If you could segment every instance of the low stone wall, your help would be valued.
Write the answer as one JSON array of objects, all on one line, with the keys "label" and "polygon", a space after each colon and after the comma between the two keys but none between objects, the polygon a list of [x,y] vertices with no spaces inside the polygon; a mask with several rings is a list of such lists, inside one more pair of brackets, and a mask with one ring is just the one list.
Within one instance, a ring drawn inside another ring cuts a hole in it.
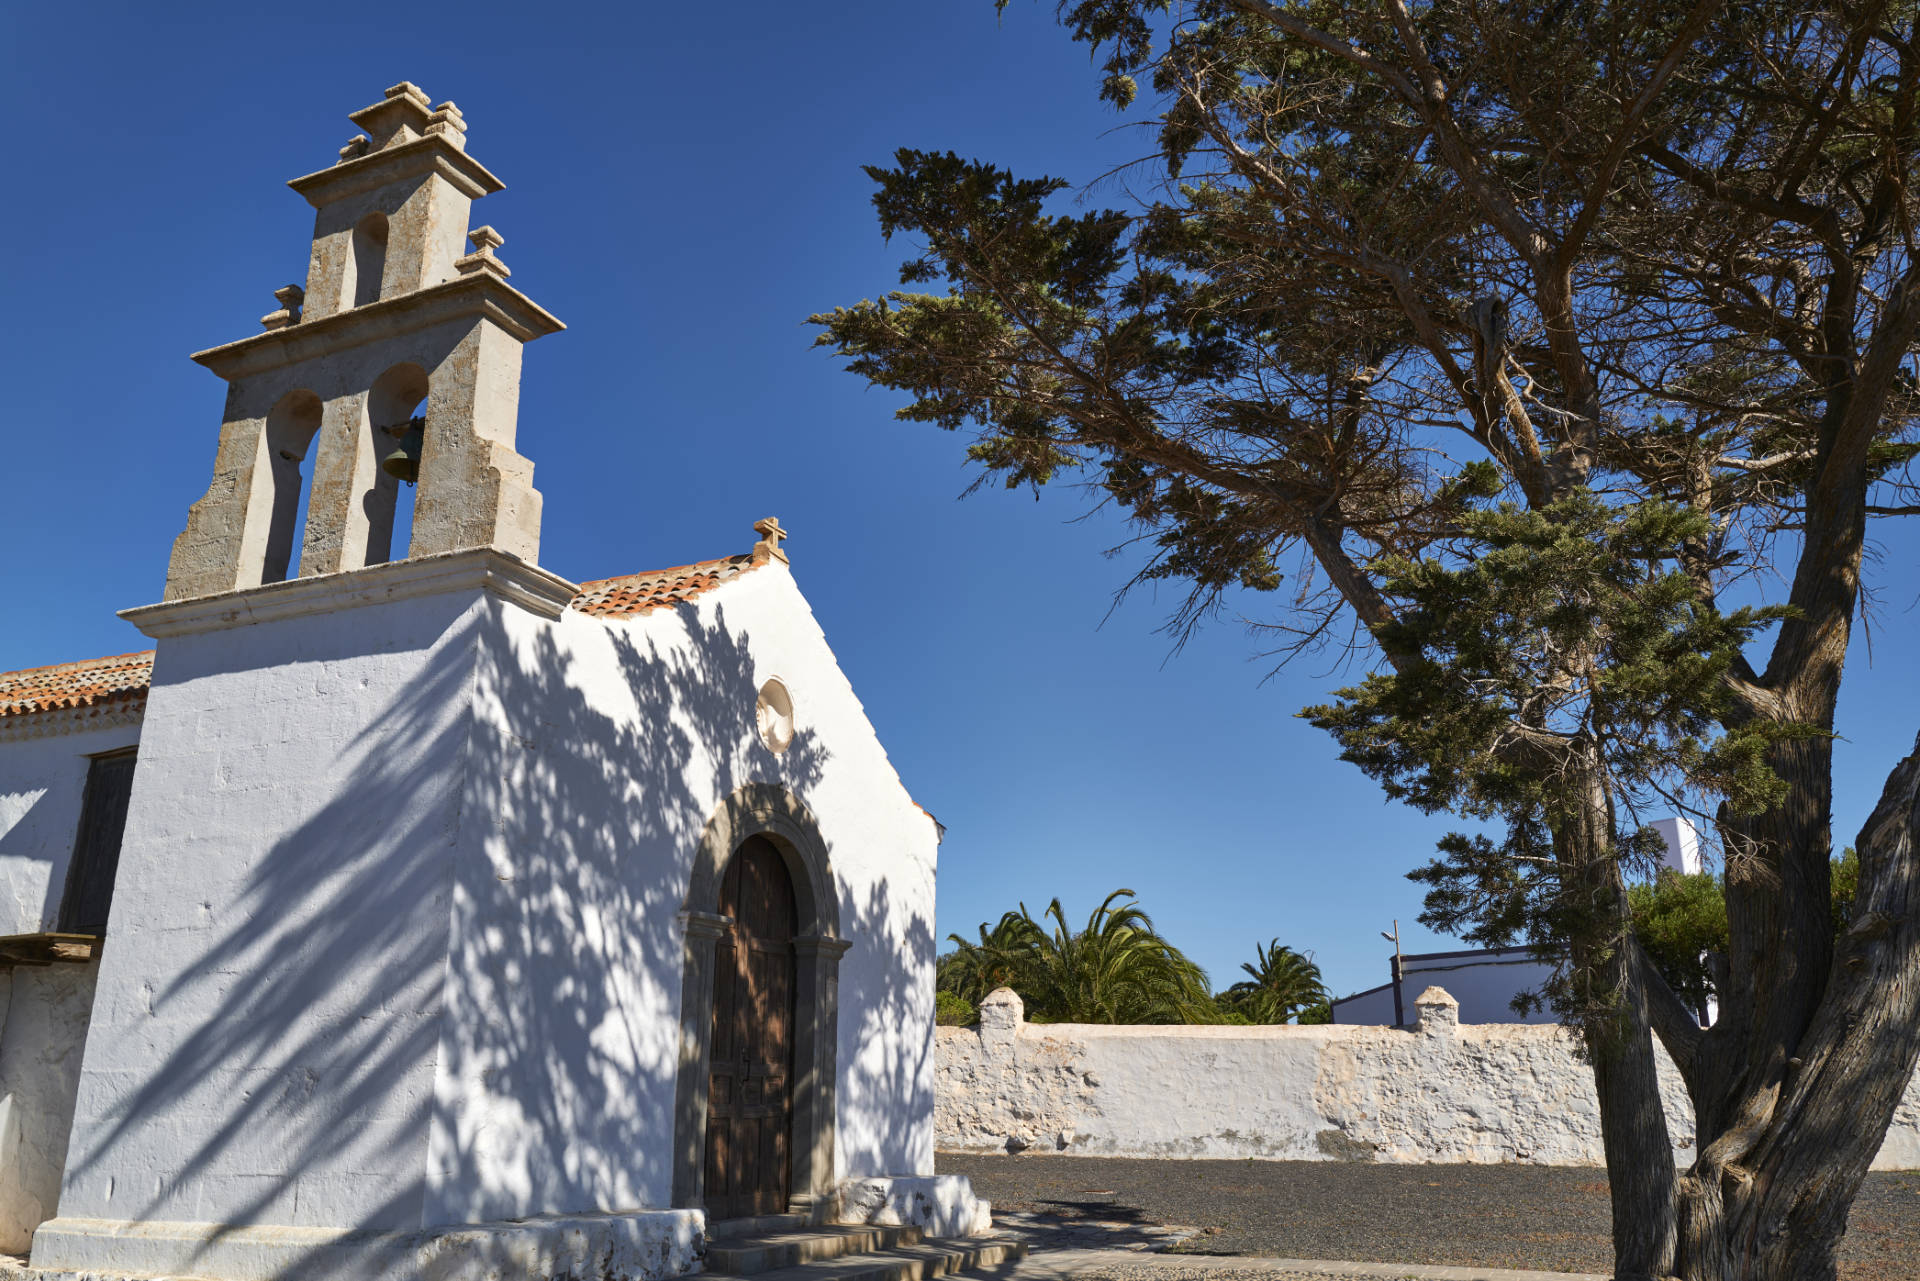
[{"label": "low stone wall", "polygon": [[[1357,1026],[1171,1027],[1026,1024],[1017,996],[1003,989],[983,1002],[979,1027],[937,1029],[935,1146],[954,1152],[1060,1152],[1106,1156],[1588,1165],[1604,1162],[1599,1117],[1590,1070],[1577,1056],[1574,1038],[1557,1026],[1457,1023],[1457,1006],[1438,988],[1421,996],[1415,1029]],[[1910,1085],[1874,1165],[1878,1169],[1920,1169],[1920,1078]],[[1694,1160],[1694,1119],[1679,1073],[1661,1051],[1662,1094],[1678,1164]]]}]

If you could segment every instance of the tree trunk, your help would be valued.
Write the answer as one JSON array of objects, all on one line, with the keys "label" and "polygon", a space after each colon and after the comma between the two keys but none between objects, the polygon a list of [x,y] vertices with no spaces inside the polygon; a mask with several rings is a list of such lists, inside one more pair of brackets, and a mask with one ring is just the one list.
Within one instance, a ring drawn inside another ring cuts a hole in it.
[{"label": "tree trunk", "polygon": [[1613,1027],[1590,1027],[1584,1031],[1598,1096],[1611,1200],[1616,1281],[1652,1281],[1672,1275],[1677,1243],[1676,1172],[1671,1141],[1662,1105],[1644,992],[1629,976],[1624,949],[1615,948],[1613,958],[1603,964],[1609,986],[1618,983],[1623,1007]]},{"label": "tree trunk", "polygon": [[1852,922],[1834,949],[1822,999],[1810,1024],[1764,1088],[1747,1092],[1740,1110],[1703,1149],[1700,1159],[1680,1184],[1682,1233],[1678,1274],[1687,1281],[1831,1281],[1850,1207],[1920,1058],[1920,814],[1920,746],[1896,767],[1856,843],[1862,874]]},{"label": "tree trunk", "polygon": [[1620,866],[1612,851],[1614,818],[1612,802],[1602,775],[1591,760],[1553,818],[1555,850],[1571,900],[1570,950],[1576,983],[1587,990],[1576,994],[1580,1027],[1595,1080],[1610,1190],[1617,1281],[1652,1281],[1672,1275],[1676,1250],[1676,1176],[1672,1146],[1661,1102],[1646,993],[1638,981],[1630,943],[1630,914]]}]

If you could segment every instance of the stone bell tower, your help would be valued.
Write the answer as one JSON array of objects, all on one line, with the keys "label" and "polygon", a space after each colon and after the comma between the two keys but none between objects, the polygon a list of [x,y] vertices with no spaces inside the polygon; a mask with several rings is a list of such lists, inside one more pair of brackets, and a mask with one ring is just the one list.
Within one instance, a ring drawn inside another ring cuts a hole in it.
[{"label": "stone bell tower", "polygon": [[[349,117],[364,131],[342,148],[336,164],[289,183],[317,209],[306,284],[275,291],[281,307],[260,320],[265,332],[193,356],[229,384],[212,482],[174,543],[165,590],[168,602],[284,581],[297,546],[301,579],[471,548],[490,548],[536,564],[541,510],[531,462],[515,450],[522,344],[565,326],[506,282],[510,272],[494,253],[504,241],[489,226],[468,230],[472,200],[502,189],[502,182],[465,152],[466,123],[451,101],[433,108],[418,86],[403,82]],[[410,546],[391,545],[400,486],[417,481]],[[304,529],[297,528],[303,461],[313,459]]]}]

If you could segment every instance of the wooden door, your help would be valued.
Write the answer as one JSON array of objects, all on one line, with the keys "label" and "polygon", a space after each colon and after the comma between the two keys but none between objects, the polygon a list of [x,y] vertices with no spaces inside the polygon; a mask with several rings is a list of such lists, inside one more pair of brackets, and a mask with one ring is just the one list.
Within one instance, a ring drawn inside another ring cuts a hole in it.
[{"label": "wooden door", "polygon": [[717,910],[733,923],[716,945],[713,1019],[706,1139],[705,1205],[711,1219],[786,1213],[791,1186],[790,1171],[796,910],[792,884],[781,853],[765,838],[754,837],[735,851],[723,875]]}]

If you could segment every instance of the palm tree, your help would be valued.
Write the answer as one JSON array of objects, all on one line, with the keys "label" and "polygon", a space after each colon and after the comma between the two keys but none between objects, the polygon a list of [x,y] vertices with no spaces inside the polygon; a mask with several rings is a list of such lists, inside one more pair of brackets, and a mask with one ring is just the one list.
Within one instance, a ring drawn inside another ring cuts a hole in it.
[{"label": "palm tree", "polygon": [[1157,933],[1148,914],[1132,902],[1134,891],[1122,888],[1109,895],[1090,915],[1085,928],[1075,933],[1068,925],[1059,899],[1053,900],[1042,918],[1054,922],[1050,933],[1032,919],[1023,903],[1020,914],[1030,922],[1038,936],[1031,994],[1021,992],[1038,1017],[1055,1022],[1157,1024],[1205,1021],[1210,1017],[1210,990],[1205,972]]},{"label": "palm tree", "polygon": [[1313,1017],[1327,1006],[1331,996],[1323,984],[1321,972],[1309,953],[1304,955],[1273,940],[1267,946],[1256,945],[1257,963],[1243,963],[1242,969],[1251,977],[1230,987],[1218,997],[1221,1007],[1244,1016],[1251,1022],[1262,1024],[1286,1023],[1301,1015],[1301,1022],[1319,1022],[1325,1019]]},{"label": "palm tree", "polygon": [[995,987],[1009,986],[1021,996],[1030,1019],[1047,1022],[1124,1023],[1211,1022],[1217,1018],[1204,971],[1156,933],[1148,914],[1131,902],[1135,892],[1125,888],[1108,895],[1079,932],[1070,928],[1057,897],[1037,921],[1023,902],[1018,913],[1008,911],[991,930],[982,922],[978,944],[950,934],[957,948],[938,962],[938,986],[976,1003]]},{"label": "palm tree", "polygon": [[1023,993],[1026,977],[1031,971],[1040,931],[1028,917],[1009,910],[991,930],[983,921],[979,927],[978,945],[956,934],[948,935],[958,948],[936,959],[936,989],[950,992],[976,1005],[992,990],[1005,985]]}]

